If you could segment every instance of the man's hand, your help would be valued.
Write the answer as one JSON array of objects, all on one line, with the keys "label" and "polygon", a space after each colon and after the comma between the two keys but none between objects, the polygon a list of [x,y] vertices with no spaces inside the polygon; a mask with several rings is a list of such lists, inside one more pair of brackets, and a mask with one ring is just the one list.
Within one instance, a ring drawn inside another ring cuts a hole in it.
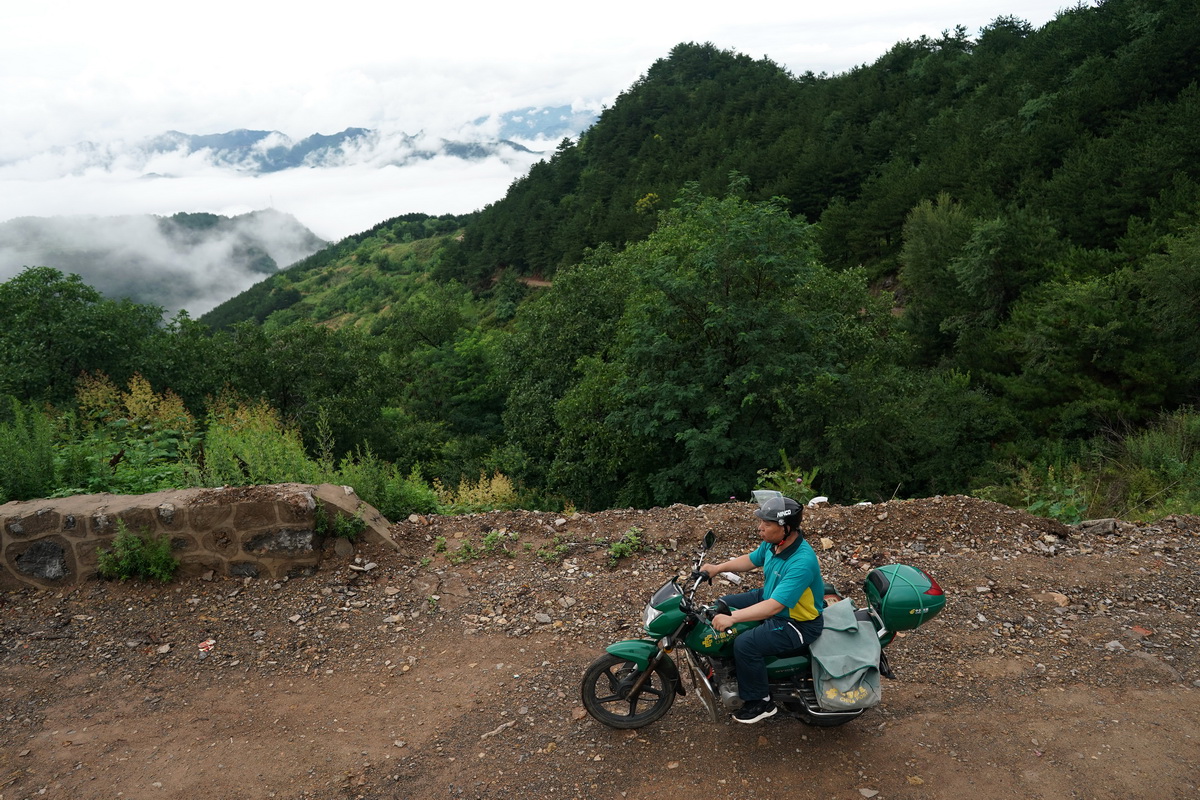
[{"label": "man's hand", "polygon": [[733,616],[726,614],[716,614],[712,620],[712,627],[719,632],[727,632],[734,624]]}]

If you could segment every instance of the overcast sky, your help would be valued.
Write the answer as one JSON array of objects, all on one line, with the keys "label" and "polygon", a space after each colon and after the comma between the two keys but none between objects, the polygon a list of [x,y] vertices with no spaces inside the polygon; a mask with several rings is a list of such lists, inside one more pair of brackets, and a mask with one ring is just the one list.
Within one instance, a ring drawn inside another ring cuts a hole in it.
[{"label": "overcast sky", "polygon": [[[611,101],[680,41],[706,41],[756,57],[768,57],[790,70],[837,73],[876,59],[897,42],[964,25],[972,35],[997,16],[1014,15],[1040,27],[1070,3],[1057,0],[848,0],[840,2],[709,2],[705,0],[576,4],[557,2],[380,3],[349,0],[325,4],[284,4],[251,0],[180,3],[140,0],[45,0],[0,3],[0,165],[78,142],[135,140],[171,129],[200,134],[245,128],[281,131],[296,139],[355,126],[452,136],[461,124],[480,116],[530,106],[597,106]],[[357,175],[361,188],[343,195],[329,176],[314,181],[310,192],[295,186],[296,177],[274,179],[292,200],[280,203],[274,183],[225,185],[215,182],[131,189],[120,175],[37,182],[0,175],[0,219],[26,215],[200,211],[235,213],[276,203],[328,238],[337,238],[406,211],[466,212],[499,198],[521,165],[466,167],[447,164],[445,174],[418,170],[401,180]],[[353,216],[329,208],[333,197],[352,207],[377,192],[395,198],[394,210],[376,217],[376,205]]]}]

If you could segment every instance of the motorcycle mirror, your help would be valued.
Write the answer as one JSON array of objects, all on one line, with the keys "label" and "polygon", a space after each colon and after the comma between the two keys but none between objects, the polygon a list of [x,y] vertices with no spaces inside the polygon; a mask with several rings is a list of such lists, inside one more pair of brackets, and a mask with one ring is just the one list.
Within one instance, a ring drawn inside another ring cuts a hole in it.
[{"label": "motorcycle mirror", "polygon": [[703,541],[703,549],[707,551],[713,547],[716,541],[715,533],[710,529],[706,534]]}]

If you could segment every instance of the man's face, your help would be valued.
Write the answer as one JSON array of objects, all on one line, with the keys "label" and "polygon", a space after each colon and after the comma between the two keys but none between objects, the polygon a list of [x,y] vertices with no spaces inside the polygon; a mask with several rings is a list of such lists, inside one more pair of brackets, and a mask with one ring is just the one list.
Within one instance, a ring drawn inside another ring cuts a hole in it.
[{"label": "man's face", "polygon": [[786,530],[781,524],[760,519],[758,522],[758,533],[763,540],[773,545],[779,544],[786,536]]}]

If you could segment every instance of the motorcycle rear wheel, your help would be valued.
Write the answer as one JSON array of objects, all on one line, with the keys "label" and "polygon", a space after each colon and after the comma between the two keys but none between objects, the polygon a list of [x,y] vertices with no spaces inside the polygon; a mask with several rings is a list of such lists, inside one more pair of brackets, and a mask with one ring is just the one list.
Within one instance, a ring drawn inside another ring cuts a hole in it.
[{"label": "motorcycle rear wheel", "polygon": [[581,689],[582,701],[587,712],[600,722],[615,729],[631,729],[643,727],[661,718],[672,706],[676,692],[674,681],[661,666],[657,666],[647,678],[635,696],[628,693],[643,671],[634,662],[606,653],[593,661],[585,672]]}]

